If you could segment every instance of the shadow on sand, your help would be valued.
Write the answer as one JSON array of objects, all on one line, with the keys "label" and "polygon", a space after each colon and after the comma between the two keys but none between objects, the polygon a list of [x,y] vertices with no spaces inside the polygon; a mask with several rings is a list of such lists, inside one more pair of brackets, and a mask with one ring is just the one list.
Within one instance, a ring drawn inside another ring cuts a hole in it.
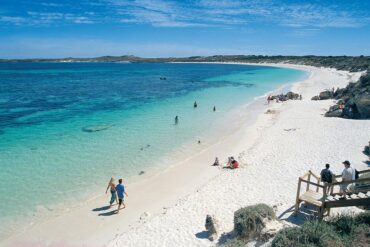
[{"label": "shadow on sand", "polygon": [[316,218],[316,208],[310,205],[309,205],[302,203],[298,211],[297,215],[294,215],[294,211],[295,205],[292,206],[279,215],[278,218],[279,220],[283,220],[291,223],[297,225],[302,225],[305,221]]},{"label": "shadow on sand", "polygon": [[209,235],[208,232],[209,231],[201,231],[203,232],[199,232],[195,234],[196,237],[200,239],[207,239]]},{"label": "shadow on sand", "polygon": [[117,210],[113,210],[108,212],[98,214],[98,216],[109,216],[116,215],[117,214]]},{"label": "shadow on sand", "polygon": [[104,211],[110,209],[110,206],[104,206],[102,207],[97,208],[91,210],[97,212],[100,211]]}]

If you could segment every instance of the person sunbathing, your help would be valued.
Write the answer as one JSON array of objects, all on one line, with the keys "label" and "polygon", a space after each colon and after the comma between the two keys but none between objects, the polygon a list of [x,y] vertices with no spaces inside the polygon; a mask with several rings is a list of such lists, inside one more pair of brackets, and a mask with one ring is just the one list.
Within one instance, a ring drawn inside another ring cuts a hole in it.
[{"label": "person sunbathing", "polygon": [[239,167],[239,163],[232,157],[229,157],[229,160],[226,166],[222,168],[229,169],[235,169]]}]

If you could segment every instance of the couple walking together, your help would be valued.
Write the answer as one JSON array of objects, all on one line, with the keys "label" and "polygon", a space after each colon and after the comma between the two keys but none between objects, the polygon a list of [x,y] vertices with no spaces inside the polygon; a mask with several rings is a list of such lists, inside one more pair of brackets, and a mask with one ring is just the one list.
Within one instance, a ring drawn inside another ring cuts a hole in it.
[{"label": "couple walking together", "polygon": [[[111,194],[110,207],[111,207],[115,200],[118,204],[117,212],[118,214],[121,207],[122,204],[124,209],[125,208],[124,199],[124,195],[128,196],[128,194],[126,193],[124,185],[122,183],[122,179],[119,179],[118,181],[118,185],[115,184],[115,179],[112,177],[107,187],[106,192],[107,194],[109,187],[110,189]],[[118,197],[118,202],[117,200]]]}]

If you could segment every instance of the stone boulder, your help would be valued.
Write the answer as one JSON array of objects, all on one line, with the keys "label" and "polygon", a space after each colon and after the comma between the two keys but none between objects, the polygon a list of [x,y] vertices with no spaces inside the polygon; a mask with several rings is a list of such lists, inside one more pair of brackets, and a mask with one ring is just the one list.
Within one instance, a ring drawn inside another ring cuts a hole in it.
[{"label": "stone boulder", "polygon": [[314,96],[310,99],[316,101],[321,99],[318,97],[320,96]]},{"label": "stone boulder", "polygon": [[299,98],[299,94],[291,92],[288,92],[286,95],[286,97],[290,100],[297,100]]},{"label": "stone boulder", "polygon": [[326,91],[321,92],[319,95],[319,99],[322,100],[330,99],[334,98],[334,94],[333,91],[326,90]]},{"label": "stone boulder", "polygon": [[354,103],[360,116],[360,118],[370,118],[370,93],[364,93],[354,97]]},{"label": "stone boulder", "polygon": [[217,221],[214,217],[215,216],[207,215],[206,218],[205,227],[208,232],[209,235],[208,236],[209,240],[212,241],[216,240],[218,237],[219,225]]},{"label": "stone boulder", "polygon": [[329,111],[325,113],[325,117],[341,117],[343,116],[343,112],[342,109],[336,109],[338,110]]}]

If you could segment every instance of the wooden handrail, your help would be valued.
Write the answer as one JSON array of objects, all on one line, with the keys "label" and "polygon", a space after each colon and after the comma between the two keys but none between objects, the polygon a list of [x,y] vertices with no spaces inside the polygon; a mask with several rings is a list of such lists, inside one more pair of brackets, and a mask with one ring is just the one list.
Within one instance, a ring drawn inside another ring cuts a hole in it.
[{"label": "wooden handrail", "polygon": [[299,181],[304,182],[308,184],[316,186],[322,188],[326,187],[317,183],[312,182],[307,180],[302,179]]},{"label": "wooden handrail", "polygon": [[319,180],[320,179],[322,179],[320,177],[315,174],[310,170],[309,169],[309,173],[314,177]]},{"label": "wooden handrail", "polygon": [[365,179],[360,179],[348,181],[335,182],[335,183],[330,184],[331,186],[338,185],[342,185],[356,183],[360,183],[369,181],[370,183],[370,178],[363,178]]},{"label": "wooden handrail", "polygon": [[299,178],[304,179],[310,174],[310,173],[309,171],[307,172],[302,176]]},{"label": "wooden handrail", "polygon": [[[357,172],[360,174],[370,173],[370,169],[368,169],[359,171]],[[342,177],[342,175],[340,174],[336,175],[334,175],[335,178]]]}]

